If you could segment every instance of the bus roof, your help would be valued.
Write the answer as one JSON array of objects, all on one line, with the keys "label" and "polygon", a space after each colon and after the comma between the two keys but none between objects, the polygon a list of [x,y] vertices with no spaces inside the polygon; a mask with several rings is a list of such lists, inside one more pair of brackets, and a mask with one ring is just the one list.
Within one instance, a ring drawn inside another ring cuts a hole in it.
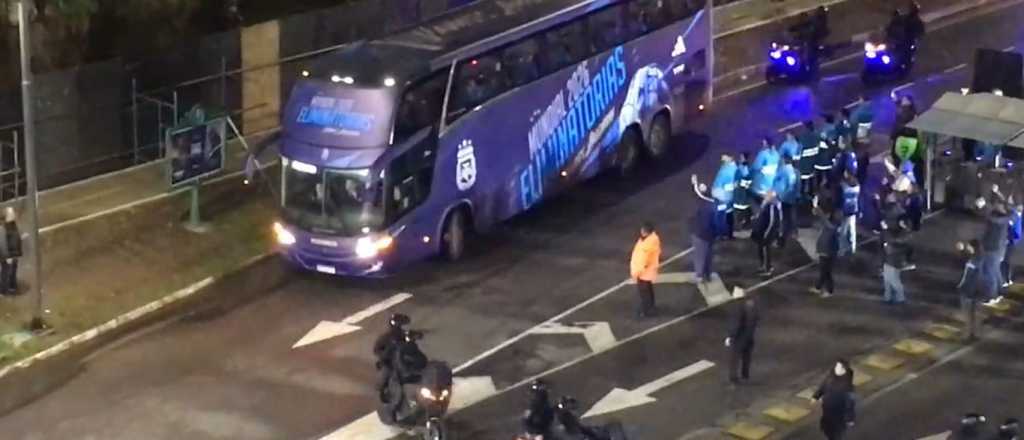
[{"label": "bus roof", "polygon": [[[568,20],[593,9],[619,2],[621,0],[481,0],[436,17],[406,31],[376,40],[350,44],[324,57],[318,65],[326,69],[345,68],[358,64],[367,64],[359,69],[365,73],[394,71],[390,73],[407,81],[448,64],[458,58],[474,54],[516,39],[521,35],[530,33],[539,27],[547,27],[559,22]],[[410,60],[423,60],[424,64],[411,66]]]}]

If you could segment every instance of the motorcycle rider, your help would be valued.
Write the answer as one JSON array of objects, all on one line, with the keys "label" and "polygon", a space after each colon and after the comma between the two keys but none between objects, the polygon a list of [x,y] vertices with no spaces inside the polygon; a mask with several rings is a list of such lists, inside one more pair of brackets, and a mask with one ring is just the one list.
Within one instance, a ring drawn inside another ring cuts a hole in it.
[{"label": "motorcycle rider", "polygon": [[583,425],[579,418],[574,412],[578,406],[577,400],[570,396],[564,396],[559,401],[557,408],[557,417],[564,430],[565,433],[573,438],[580,438],[588,440],[604,440],[603,436],[592,428],[587,426]]},{"label": "motorcycle rider", "polygon": [[819,65],[818,60],[819,55],[823,43],[830,34],[827,9],[823,6],[816,9],[813,15],[803,14],[799,22],[790,28],[790,32],[804,47],[806,62],[816,71]]},{"label": "motorcycle rider", "polygon": [[529,436],[542,436],[542,438],[549,436],[555,415],[554,410],[550,402],[547,384],[543,381],[538,379],[533,381],[530,385],[529,394],[529,405],[527,410],[524,415],[523,420],[524,429]]},{"label": "motorcycle rider", "polygon": [[378,371],[379,376],[378,385],[378,391],[382,402],[387,400],[386,394],[388,383],[392,375],[392,361],[396,349],[404,338],[405,332],[404,326],[408,325],[411,320],[407,315],[396,313],[389,318],[387,328],[384,333],[380,335],[374,343],[373,350],[376,360],[375,365]]},{"label": "motorcycle rider", "polygon": [[905,66],[909,66],[919,40],[923,35],[925,31],[925,27],[923,21],[920,16],[920,11],[917,3],[912,3],[906,14],[902,14],[898,9],[894,10],[889,23],[886,28],[886,39],[892,48],[893,52],[899,55],[899,62]]},{"label": "motorcycle rider", "polygon": [[428,358],[420,349],[417,343],[424,336],[421,332],[413,330],[404,330],[402,338],[395,347],[389,367],[391,373],[385,384],[382,402],[386,404],[389,412],[394,416],[394,420],[398,420],[397,416],[406,399],[406,385],[419,383],[422,378],[422,373],[428,362]]}]

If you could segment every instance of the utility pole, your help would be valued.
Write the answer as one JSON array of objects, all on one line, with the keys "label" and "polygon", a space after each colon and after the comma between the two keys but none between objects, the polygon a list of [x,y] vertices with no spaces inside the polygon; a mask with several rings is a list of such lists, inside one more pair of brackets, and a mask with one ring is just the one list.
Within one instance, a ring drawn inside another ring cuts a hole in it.
[{"label": "utility pole", "polygon": [[24,130],[24,139],[26,179],[26,191],[25,200],[31,224],[29,235],[29,247],[32,258],[30,284],[32,292],[35,297],[35,304],[31,321],[29,325],[30,329],[38,331],[46,328],[46,324],[43,318],[43,299],[41,257],[39,235],[38,194],[35,143],[35,128],[33,112],[34,103],[32,95],[31,49],[29,8],[25,6],[27,0],[22,0],[18,2],[22,87],[22,99]]}]

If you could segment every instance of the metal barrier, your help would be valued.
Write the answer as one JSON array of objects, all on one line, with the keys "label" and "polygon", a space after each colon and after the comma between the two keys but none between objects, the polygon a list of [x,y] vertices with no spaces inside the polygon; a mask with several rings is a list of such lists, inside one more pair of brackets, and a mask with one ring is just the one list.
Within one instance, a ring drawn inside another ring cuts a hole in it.
[{"label": "metal barrier", "polygon": [[9,142],[0,139],[0,165],[4,171],[0,171],[0,202],[5,202],[16,198],[21,195],[23,186],[22,182],[24,178],[22,173],[19,135],[17,131],[12,131],[12,140]]}]

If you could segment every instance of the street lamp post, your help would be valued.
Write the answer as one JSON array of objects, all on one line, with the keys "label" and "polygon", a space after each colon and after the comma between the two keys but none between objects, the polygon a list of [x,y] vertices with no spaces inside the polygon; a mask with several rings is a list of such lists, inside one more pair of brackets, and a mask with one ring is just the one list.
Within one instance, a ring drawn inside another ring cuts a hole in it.
[{"label": "street lamp post", "polygon": [[25,4],[26,0],[21,0],[18,4],[19,28],[22,83],[22,103],[24,127],[26,188],[25,200],[31,224],[29,234],[29,246],[32,258],[30,284],[35,300],[32,318],[29,325],[32,330],[43,330],[46,326],[43,316],[43,299],[41,257],[39,235],[38,197],[35,146],[35,130],[33,112],[31,57],[31,49],[29,8]]}]

